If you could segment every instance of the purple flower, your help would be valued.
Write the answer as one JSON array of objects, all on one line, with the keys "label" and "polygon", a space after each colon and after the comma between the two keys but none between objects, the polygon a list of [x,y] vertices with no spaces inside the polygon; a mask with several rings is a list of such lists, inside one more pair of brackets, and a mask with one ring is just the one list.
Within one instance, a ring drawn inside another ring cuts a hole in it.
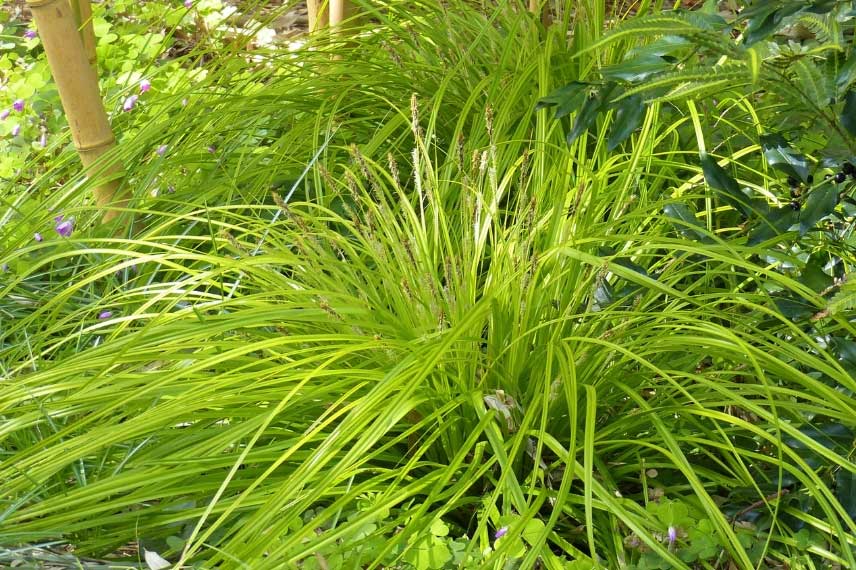
[{"label": "purple flower", "polygon": [[123,106],[123,110],[127,112],[132,110],[135,106],[138,99],[138,95],[131,95],[124,100]]},{"label": "purple flower", "polygon": [[506,535],[508,531],[508,527],[507,526],[503,526],[496,531],[494,536],[496,540]]},{"label": "purple flower", "polygon": [[37,242],[42,242],[43,240],[43,236],[38,232],[37,231],[34,235],[34,240]]},{"label": "purple flower", "polygon": [[39,143],[42,148],[45,148],[47,145],[47,135],[45,131],[42,131],[41,135],[40,136]]},{"label": "purple flower", "polygon": [[98,315],[98,319],[101,320],[108,319],[112,317],[112,312],[108,310],[103,310],[105,311],[101,311]]},{"label": "purple flower", "polygon": [[23,36],[27,39],[35,39],[37,36],[36,30],[29,29],[28,30],[24,32]]},{"label": "purple flower", "polygon": [[677,539],[677,530],[674,526],[669,526],[668,529],[667,533],[668,541],[670,545],[674,544]]},{"label": "purple flower", "polygon": [[193,0],[184,0],[183,4],[185,8],[189,9],[192,8],[193,4]]},{"label": "purple flower", "polygon": [[18,99],[13,102],[13,109],[18,112],[24,111],[23,110],[25,106],[25,101],[22,99]]},{"label": "purple flower", "polygon": [[212,154],[216,153],[216,146],[212,145],[209,145],[207,148],[208,153]]},{"label": "purple flower", "polygon": [[164,156],[168,149],[168,145],[165,144],[160,146],[156,149],[156,154],[159,156]]},{"label": "purple flower", "polygon": [[7,263],[3,263],[1,267],[0,265],[0,271],[4,272],[8,272],[9,271],[9,267]]},{"label": "purple flower", "polygon": [[7,108],[2,111],[0,111],[0,120],[4,120],[11,114],[11,110]]},{"label": "purple flower", "polygon": [[66,220],[64,221],[60,221],[56,224],[55,229],[58,234],[62,237],[66,238],[70,236],[73,230],[73,220]]},{"label": "purple flower", "polygon": [[21,128],[20,124],[17,124],[12,127],[11,133],[13,137],[17,137],[20,133]]},{"label": "purple flower", "polygon": [[140,93],[144,93],[148,92],[151,88],[151,84],[149,80],[145,79],[144,79],[139,83]]}]

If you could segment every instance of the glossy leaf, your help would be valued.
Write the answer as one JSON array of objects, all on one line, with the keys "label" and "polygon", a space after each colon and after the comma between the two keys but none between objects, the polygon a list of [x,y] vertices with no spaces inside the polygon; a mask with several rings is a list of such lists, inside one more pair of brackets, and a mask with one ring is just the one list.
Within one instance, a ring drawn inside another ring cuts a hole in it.
[{"label": "glossy leaf", "polygon": [[774,303],[779,312],[788,319],[796,321],[804,319],[809,317],[816,312],[816,308],[811,304],[801,298],[793,296],[778,296],[773,298]]},{"label": "glossy leaf", "polygon": [[771,207],[761,214],[760,218],[752,229],[748,241],[748,245],[757,245],[781,234],[788,231],[791,227],[799,221],[799,214],[787,205],[779,208]]},{"label": "glossy leaf", "polygon": [[841,117],[841,122],[850,134],[856,136],[856,90],[851,90],[847,93]]},{"label": "glossy leaf", "polygon": [[748,25],[744,37],[744,41],[747,46],[768,38],[777,30],[787,16],[792,15],[807,6],[803,0],[796,1],[792,0],[788,2],[756,2],[741,13],[741,17],[747,21]]},{"label": "glossy leaf", "polygon": [[839,190],[837,186],[831,183],[827,182],[810,193],[799,215],[799,230],[802,235],[813,229],[816,223],[833,212],[838,202],[839,196]]},{"label": "glossy leaf", "polygon": [[746,204],[747,198],[742,192],[739,185],[735,179],[722,167],[717,162],[714,158],[705,153],[701,157],[701,164],[705,180],[710,187],[722,193],[725,201],[735,209],[742,212],[745,216],[751,213],[751,208]]},{"label": "glossy leaf", "polygon": [[787,142],[784,138],[777,134],[769,133],[761,136],[761,144],[765,158],[769,166],[788,175],[806,182],[809,173],[809,166],[806,157],[794,150]]},{"label": "glossy leaf", "polygon": [[838,90],[844,90],[848,88],[856,78],[856,52],[852,51],[848,54],[847,59],[841,67],[836,78],[835,83]]},{"label": "glossy leaf", "polygon": [[704,227],[696,218],[689,208],[685,204],[677,203],[670,203],[664,206],[664,214],[680,222],[673,224],[684,237],[697,240],[704,242],[709,242],[713,240],[704,231],[692,229],[693,227],[702,228]]},{"label": "glossy leaf", "polygon": [[599,114],[607,108],[611,97],[617,86],[615,83],[607,83],[588,97],[576,117],[573,127],[566,137],[567,143],[571,144],[591,127],[595,122]]},{"label": "glossy leaf", "polygon": [[627,139],[633,131],[640,127],[644,118],[647,107],[644,102],[642,96],[637,94],[624,98],[617,103],[617,108],[612,127],[607,143],[608,150],[612,150]]},{"label": "glossy leaf", "polygon": [[833,277],[824,272],[823,268],[825,260],[818,255],[812,255],[807,262],[800,275],[800,281],[807,286],[818,292],[822,291],[832,285],[834,281]]},{"label": "glossy leaf", "polygon": [[842,468],[836,473],[835,484],[835,493],[836,497],[851,518],[856,522],[856,473],[851,472]]},{"label": "glossy leaf", "polygon": [[536,105],[536,110],[551,107],[555,107],[554,118],[558,119],[578,110],[585,100],[586,92],[590,85],[589,83],[574,81],[556,90],[552,93],[538,101]]},{"label": "glossy leaf", "polygon": [[600,72],[603,77],[608,79],[626,81],[632,83],[641,82],[653,75],[673,69],[676,61],[676,56],[692,45],[690,41],[680,36],[669,35],[644,46],[632,49],[625,55],[624,60],[620,63],[601,68]]}]

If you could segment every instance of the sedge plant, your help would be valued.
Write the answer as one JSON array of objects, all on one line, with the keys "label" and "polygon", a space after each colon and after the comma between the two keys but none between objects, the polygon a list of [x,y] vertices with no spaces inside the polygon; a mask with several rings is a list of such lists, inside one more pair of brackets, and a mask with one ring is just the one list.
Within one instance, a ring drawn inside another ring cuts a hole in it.
[{"label": "sedge plant", "polygon": [[[78,196],[87,183],[69,176],[60,190],[15,197],[4,218],[0,278],[0,498],[0,544],[69,542],[83,555],[106,557],[132,542],[179,565],[231,568],[663,568],[852,565],[856,524],[828,482],[830,474],[856,473],[846,438],[855,424],[854,380],[827,346],[775,310],[763,280],[809,303],[821,303],[816,293],[764,261],[765,245],[727,239],[699,220],[665,215],[676,199],[707,202],[691,150],[677,132],[693,123],[663,106],[650,106],[639,129],[617,148],[606,148],[612,114],[568,145],[561,124],[535,105],[556,87],[622,55],[620,45],[570,58],[605,22],[603,3],[591,1],[564,12],[575,41],[509,2],[487,10],[464,3],[405,3],[366,10],[369,23],[346,38],[319,37],[296,54],[237,50],[213,65],[185,107],[182,92],[161,95],[159,113],[119,146],[134,195],[128,236],[115,236],[92,224],[98,213]],[[844,434],[830,443],[808,433],[822,419],[837,422]],[[841,316],[827,323],[829,334],[850,335],[853,326]],[[78,221],[72,234],[59,233],[56,212]],[[42,191],[64,176],[58,169],[33,183]]]}]

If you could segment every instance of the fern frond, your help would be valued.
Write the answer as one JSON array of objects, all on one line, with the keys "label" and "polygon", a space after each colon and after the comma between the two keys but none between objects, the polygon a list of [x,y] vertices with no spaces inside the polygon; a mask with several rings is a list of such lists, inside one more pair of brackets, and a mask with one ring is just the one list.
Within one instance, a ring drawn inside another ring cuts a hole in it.
[{"label": "fern frond", "polygon": [[733,63],[728,65],[714,68],[703,66],[687,68],[679,71],[661,74],[647,81],[643,84],[626,90],[617,100],[623,99],[632,95],[685,84],[691,84],[697,87],[693,91],[697,93],[706,86],[715,86],[719,91],[723,85],[748,83],[752,81],[751,71],[744,65],[739,63]]},{"label": "fern frond", "polygon": [[706,81],[702,83],[687,83],[676,87],[663,96],[654,98],[646,102],[669,102],[677,100],[691,98],[698,99],[719,94],[730,89],[741,87],[746,84],[751,83],[751,77],[744,82],[736,82],[733,78],[729,78],[712,81]]},{"label": "fern frond", "polygon": [[823,107],[829,104],[834,96],[834,91],[831,78],[828,74],[824,74],[816,63],[805,58],[793,63],[792,68],[795,82],[810,100],[819,107]]},{"label": "fern frond", "polygon": [[852,274],[848,274],[845,278],[839,291],[829,300],[826,311],[828,314],[833,315],[846,311],[856,309],[856,275]]},{"label": "fern frond", "polygon": [[818,109],[813,101],[805,92],[786,76],[780,73],[775,73],[767,72],[762,74],[760,82],[760,87],[777,97],[784,106],[793,110],[802,109],[814,112]]},{"label": "fern frond", "polygon": [[842,37],[841,31],[836,20],[831,17],[809,12],[801,12],[795,23],[800,24],[812,32],[817,42],[824,45],[825,49],[834,48],[841,49]]},{"label": "fern frond", "polygon": [[650,39],[654,36],[673,35],[688,37],[694,34],[700,34],[708,31],[689,22],[687,18],[677,15],[661,15],[657,14],[627,20],[597,41],[590,45],[573,56],[575,58],[588,52],[601,49],[605,46],[626,39]]}]

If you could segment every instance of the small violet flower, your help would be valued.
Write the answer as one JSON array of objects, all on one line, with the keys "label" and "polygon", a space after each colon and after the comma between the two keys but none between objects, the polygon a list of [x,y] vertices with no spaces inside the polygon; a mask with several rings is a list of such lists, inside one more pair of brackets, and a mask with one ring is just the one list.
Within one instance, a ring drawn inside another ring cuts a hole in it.
[{"label": "small violet flower", "polygon": [[9,268],[8,263],[3,263],[1,267],[0,265],[0,272],[8,272],[9,270]]},{"label": "small violet flower", "polygon": [[151,84],[149,80],[145,79],[144,79],[139,83],[140,93],[144,93],[148,92],[151,88]]},{"label": "small violet flower", "polygon": [[508,527],[505,526],[500,528],[495,532],[494,538],[495,536],[495,539],[498,539],[506,535],[508,531]]},{"label": "small violet flower", "polygon": [[23,34],[26,39],[35,39],[37,36],[36,30],[28,29]]},{"label": "small violet flower", "polygon": [[131,95],[124,100],[123,106],[123,110],[127,112],[132,110],[135,106],[138,99],[138,95]]},{"label": "small violet flower", "polygon": [[43,236],[38,232],[37,231],[34,235],[34,240],[37,242],[42,242],[43,240]]},{"label": "small violet flower", "polygon": [[212,145],[209,145],[207,148],[207,152],[211,154],[217,153],[216,152],[216,146]]},{"label": "small violet flower", "polygon": [[0,120],[4,120],[11,114],[11,110],[7,108],[2,111],[0,111]]},{"label": "small violet flower", "polygon": [[181,102],[181,104],[183,107],[187,106],[189,102],[187,98],[183,98]]},{"label": "small violet flower", "polygon": [[62,215],[55,217],[56,224],[55,229],[57,233],[61,236],[66,238],[70,236],[73,230],[73,223],[72,219],[64,220]]},{"label": "small violet flower", "polygon": [[159,156],[164,156],[168,149],[168,145],[163,145],[159,146],[156,150],[156,154]]},{"label": "small violet flower", "polygon": [[677,529],[673,526],[669,526],[668,528],[667,535],[668,541],[670,545],[674,544],[677,539]]},{"label": "small violet flower", "polygon": [[184,0],[183,4],[185,8],[189,9],[193,7],[193,0]]},{"label": "small violet flower", "polygon": [[45,148],[47,145],[47,136],[46,132],[42,131],[41,136],[40,134],[39,144],[41,148]]},{"label": "small violet flower", "polygon": [[98,319],[101,320],[108,319],[112,317],[112,312],[108,310],[103,310],[105,311],[101,311],[98,315]]},{"label": "small violet flower", "polygon": [[22,99],[18,99],[13,102],[13,109],[17,112],[22,112],[25,106],[25,101]]},{"label": "small violet flower", "polygon": [[13,137],[17,137],[20,133],[21,128],[20,124],[17,124],[12,127],[11,132],[11,133]]}]

